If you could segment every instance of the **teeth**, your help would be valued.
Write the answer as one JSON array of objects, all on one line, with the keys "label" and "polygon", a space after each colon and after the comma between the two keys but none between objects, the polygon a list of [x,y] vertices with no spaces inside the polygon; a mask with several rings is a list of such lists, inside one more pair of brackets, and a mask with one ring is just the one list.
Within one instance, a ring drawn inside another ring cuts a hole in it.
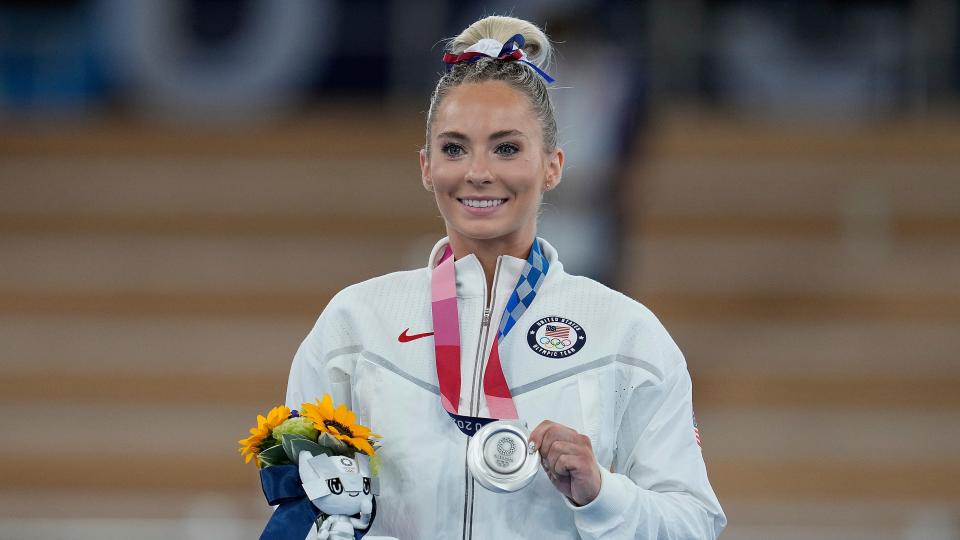
[{"label": "teeth", "polygon": [[464,199],[460,199],[464,204],[471,207],[480,208],[484,208],[494,206],[498,206],[504,202],[504,199],[488,200],[482,200]]}]

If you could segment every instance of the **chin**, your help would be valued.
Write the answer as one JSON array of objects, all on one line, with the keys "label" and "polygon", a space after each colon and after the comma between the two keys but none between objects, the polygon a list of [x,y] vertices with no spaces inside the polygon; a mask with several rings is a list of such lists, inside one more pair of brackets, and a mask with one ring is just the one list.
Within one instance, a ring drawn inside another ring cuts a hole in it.
[{"label": "chin", "polygon": [[457,233],[466,238],[477,240],[492,240],[508,236],[518,231],[508,230],[498,227],[486,227],[468,226],[466,227],[459,227],[455,229]]}]

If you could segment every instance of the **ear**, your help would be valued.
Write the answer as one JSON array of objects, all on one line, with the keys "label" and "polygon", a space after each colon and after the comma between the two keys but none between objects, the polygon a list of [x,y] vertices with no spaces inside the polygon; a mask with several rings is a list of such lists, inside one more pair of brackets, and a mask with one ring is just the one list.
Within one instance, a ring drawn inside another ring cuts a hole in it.
[{"label": "ear", "polygon": [[423,185],[426,190],[432,192],[433,190],[433,184],[430,178],[429,161],[429,156],[426,149],[421,149],[419,152],[419,160]]},{"label": "ear", "polygon": [[564,153],[562,149],[558,148],[547,157],[546,175],[544,191],[552,190],[561,182],[564,162]]}]

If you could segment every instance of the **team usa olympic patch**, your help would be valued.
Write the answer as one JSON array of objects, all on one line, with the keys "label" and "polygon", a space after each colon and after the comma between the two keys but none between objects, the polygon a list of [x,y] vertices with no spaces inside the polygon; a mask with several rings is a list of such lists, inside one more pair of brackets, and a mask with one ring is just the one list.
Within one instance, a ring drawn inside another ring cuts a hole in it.
[{"label": "team usa olympic patch", "polygon": [[586,335],[582,327],[573,321],[562,317],[545,317],[535,322],[528,331],[527,336],[528,344],[532,350],[543,356],[550,358],[564,358],[572,355],[582,348],[586,341]]}]

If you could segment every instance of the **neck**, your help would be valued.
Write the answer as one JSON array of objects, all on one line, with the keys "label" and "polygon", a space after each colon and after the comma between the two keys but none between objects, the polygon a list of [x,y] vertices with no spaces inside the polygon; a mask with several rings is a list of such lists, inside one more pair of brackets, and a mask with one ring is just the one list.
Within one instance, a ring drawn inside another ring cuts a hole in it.
[{"label": "neck", "polygon": [[487,291],[492,290],[493,284],[493,278],[499,256],[507,255],[526,260],[529,255],[534,235],[520,235],[516,238],[504,238],[489,240],[480,240],[465,238],[454,234],[449,235],[451,247],[455,257],[459,259],[473,253],[478,259],[483,269],[487,283]]}]

